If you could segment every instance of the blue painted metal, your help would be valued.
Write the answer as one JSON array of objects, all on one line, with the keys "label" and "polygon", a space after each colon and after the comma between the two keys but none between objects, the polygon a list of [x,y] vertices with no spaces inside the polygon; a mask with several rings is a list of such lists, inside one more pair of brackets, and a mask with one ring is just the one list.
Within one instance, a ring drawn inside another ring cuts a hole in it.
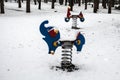
[{"label": "blue painted metal", "polygon": [[70,18],[65,17],[65,22],[69,22],[70,20]]},{"label": "blue painted metal", "polygon": [[80,21],[83,22],[85,21],[85,18],[80,18]]},{"label": "blue painted metal", "polygon": [[[40,25],[39,29],[42,35],[44,36],[43,40],[45,40],[48,46],[49,50],[48,54],[49,53],[50,55],[51,51],[54,51],[54,53],[56,49],[59,45],[54,46],[53,43],[59,40],[60,39],[60,35],[59,30],[57,33],[53,31],[55,30],[54,27],[50,26],[49,27],[45,27],[45,24],[48,24],[49,22],[50,21],[46,20],[44,21],[43,21]],[[53,36],[52,37],[52,35],[53,35]]]},{"label": "blue painted metal", "polygon": [[[75,41],[74,42],[75,47],[76,45],[77,51],[81,51],[83,46],[85,43],[85,38],[81,33],[80,35],[80,31],[77,36]],[[77,43],[78,40],[80,40],[80,44]]]},{"label": "blue painted metal", "polygon": [[[45,24],[48,24],[49,22],[50,21],[47,20],[43,21],[40,25],[39,29],[41,33],[44,37],[43,40],[45,40],[46,44],[47,43],[49,50],[48,54],[49,53],[50,55],[52,50],[54,53],[57,48],[58,47],[63,45],[62,42],[63,41],[59,41],[60,37],[60,32],[58,31],[57,33],[53,31],[55,30],[54,27],[50,26],[49,27],[45,27]],[[77,51],[81,51],[83,46],[85,43],[85,39],[83,35],[79,32],[77,35],[76,40],[70,41],[73,42],[75,46],[77,49]],[[57,45],[54,45],[54,41],[56,44]],[[76,41],[81,41],[79,43]]]}]

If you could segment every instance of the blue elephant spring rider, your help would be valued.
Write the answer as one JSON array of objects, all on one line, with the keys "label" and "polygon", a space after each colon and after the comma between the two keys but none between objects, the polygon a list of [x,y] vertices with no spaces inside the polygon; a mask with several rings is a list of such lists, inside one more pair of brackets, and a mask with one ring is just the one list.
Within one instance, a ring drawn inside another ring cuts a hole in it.
[{"label": "blue elephant spring rider", "polygon": [[74,65],[72,63],[72,52],[73,44],[77,49],[77,51],[81,51],[82,49],[83,44],[85,44],[85,39],[83,35],[79,32],[76,36],[76,39],[74,40],[69,41],[71,40],[66,40],[62,41],[58,39],[60,39],[60,32],[57,30],[53,28],[55,27],[49,26],[50,27],[45,27],[45,24],[48,24],[49,22],[50,21],[46,20],[44,21],[40,24],[40,28],[39,29],[41,33],[44,37],[43,39],[43,41],[44,39],[47,44],[49,49],[48,54],[52,54],[52,55],[54,54],[56,49],[60,46],[61,46],[63,50],[62,51],[62,57],[61,66],[56,66],[57,70],[59,67],[59,69],[66,70],[69,72],[74,71],[72,70],[77,70],[78,68]]}]

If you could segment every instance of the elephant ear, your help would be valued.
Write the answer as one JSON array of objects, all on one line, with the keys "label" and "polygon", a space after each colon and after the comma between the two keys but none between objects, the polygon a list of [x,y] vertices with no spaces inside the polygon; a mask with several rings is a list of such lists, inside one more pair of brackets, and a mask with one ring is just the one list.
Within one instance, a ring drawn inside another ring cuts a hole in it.
[{"label": "elephant ear", "polygon": [[42,35],[46,36],[47,34],[48,36],[48,31],[46,27],[45,28],[45,24],[48,24],[49,22],[50,21],[46,20],[44,21],[40,24],[39,29]]}]

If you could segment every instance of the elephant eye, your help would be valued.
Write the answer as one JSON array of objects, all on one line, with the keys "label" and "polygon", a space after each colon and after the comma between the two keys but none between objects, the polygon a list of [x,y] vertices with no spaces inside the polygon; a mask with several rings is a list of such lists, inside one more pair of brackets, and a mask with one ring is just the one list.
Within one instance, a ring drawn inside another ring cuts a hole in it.
[{"label": "elephant eye", "polygon": [[81,40],[77,40],[76,42],[79,46],[81,44]]}]

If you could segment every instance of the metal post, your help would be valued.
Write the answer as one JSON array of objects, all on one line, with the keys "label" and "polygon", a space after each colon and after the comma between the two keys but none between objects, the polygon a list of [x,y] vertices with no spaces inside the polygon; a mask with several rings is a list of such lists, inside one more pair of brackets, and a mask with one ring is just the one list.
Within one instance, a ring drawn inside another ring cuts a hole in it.
[{"label": "metal post", "polygon": [[74,70],[78,70],[78,68],[73,64],[72,63],[72,50],[74,43],[74,41],[61,41],[62,47],[62,56],[61,61],[62,59],[61,64],[61,69],[64,70],[68,70],[66,71],[70,72]]},{"label": "metal post", "polygon": [[77,29],[78,28],[77,25],[77,21],[78,15],[72,15],[72,27],[73,29]]}]

